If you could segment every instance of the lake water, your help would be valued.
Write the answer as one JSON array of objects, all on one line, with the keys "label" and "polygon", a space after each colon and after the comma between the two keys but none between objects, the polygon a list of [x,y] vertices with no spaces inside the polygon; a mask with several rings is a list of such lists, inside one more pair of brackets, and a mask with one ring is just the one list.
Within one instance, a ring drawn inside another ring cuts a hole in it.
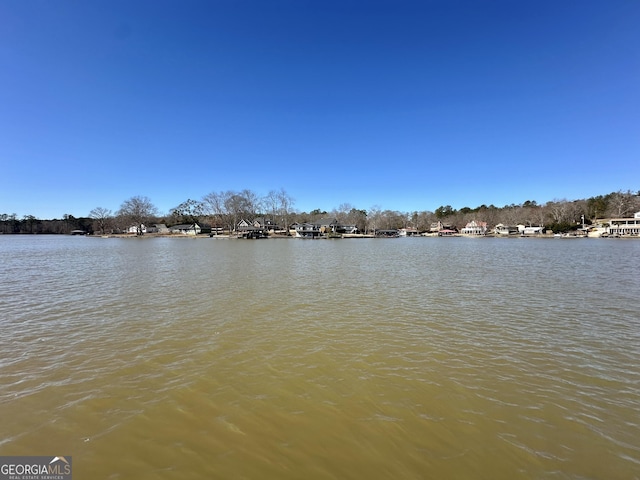
[{"label": "lake water", "polygon": [[330,240],[249,240],[165,238],[117,239],[52,236],[0,236],[0,329],[0,455],[72,455],[75,479],[520,479],[640,479],[640,241],[604,239],[511,239],[433,238]]}]

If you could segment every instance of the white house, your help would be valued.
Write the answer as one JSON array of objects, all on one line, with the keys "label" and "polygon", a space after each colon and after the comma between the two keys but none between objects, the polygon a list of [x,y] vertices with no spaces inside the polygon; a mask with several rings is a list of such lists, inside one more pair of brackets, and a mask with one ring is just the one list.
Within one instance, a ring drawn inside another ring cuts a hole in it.
[{"label": "white house", "polygon": [[525,236],[532,235],[540,235],[544,233],[544,227],[540,226],[532,226],[518,225],[518,230],[520,234]]},{"label": "white house", "polygon": [[147,229],[145,225],[143,224],[139,224],[141,225],[135,225],[129,226],[126,230],[125,228],[125,233],[136,234],[140,233],[143,234],[147,233]]},{"label": "white house", "polygon": [[419,235],[419,231],[415,228],[411,227],[405,227],[407,228],[402,228],[398,230],[398,233],[400,237],[418,236]]},{"label": "white house", "polygon": [[636,212],[633,218],[614,218],[610,219],[609,224],[610,224],[609,231],[609,235],[633,235],[635,236],[640,235],[640,212]]},{"label": "white house", "polygon": [[184,224],[176,225],[169,227],[169,231],[173,234],[193,235],[197,235],[201,233],[201,227],[196,223],[191,224]]},{"label": "white house", "polygon": [[487,231],[487,222],[477,222],[474,220],[468,223],[467,223],[465,227],[461,230],[461,234],[466,235],[480,235],[478,236],[486,235]]},{"label": "white house", "polygon": [[494,233],[497,235],[517,235],[519,232],[517,227],[505,225],[500,223],[496,225],[494,229]]}]

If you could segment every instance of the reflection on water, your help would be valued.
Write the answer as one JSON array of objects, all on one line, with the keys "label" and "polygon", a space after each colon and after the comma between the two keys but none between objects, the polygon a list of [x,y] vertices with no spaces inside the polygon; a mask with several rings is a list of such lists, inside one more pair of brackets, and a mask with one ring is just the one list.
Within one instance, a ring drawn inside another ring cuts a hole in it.
[{"label": "reflection on water", "polygon": [[284,240],[252,241],[217,239],[113,239],[62,237],[1,237],[4,274],[0,278],[0,324],[4,333],[0,348],[0,455],[72,455],[77,478],[183,479],[188,478],[487,478],[575,478],[636,479],[640,470],[640,365],[640,334],[637,295],[640,290],[640,242],[590,239],[575,240],[430,238],[324,241]]}]

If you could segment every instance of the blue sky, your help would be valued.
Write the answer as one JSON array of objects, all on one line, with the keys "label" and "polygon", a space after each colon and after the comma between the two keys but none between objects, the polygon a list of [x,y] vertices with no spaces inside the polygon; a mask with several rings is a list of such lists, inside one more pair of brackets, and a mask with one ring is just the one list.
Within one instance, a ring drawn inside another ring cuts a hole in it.
[{"label": "blue sky", "polygon": [[251,189],[261,196],[283,187],[294,199],[297,210],[330,209],[346,203],[365,210],[373,206],[399,211],[432,210],[447,204],[457,208],[588,197],[620,190],[640,190],[640,7],[638,0],[539,0],[353,1],[349,0],[67,1],[4,0],[0,6],[0,212],[60,219],[64,213],[84,217],[95,206],[117,210],[123,201],[135,195],[147,196],[163,213],[189,198],[198,199],[211,191]]}]

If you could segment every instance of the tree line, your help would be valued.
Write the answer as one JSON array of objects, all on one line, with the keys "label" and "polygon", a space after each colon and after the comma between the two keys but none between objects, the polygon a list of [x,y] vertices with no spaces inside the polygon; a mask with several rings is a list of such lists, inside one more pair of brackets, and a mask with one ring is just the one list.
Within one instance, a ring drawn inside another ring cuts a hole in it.
[{"label": "tree line", "polygon": [[149,198],[144,196],[135,196],[125,200],[116,212],[102,206],[92,209],[87,217],[75,217],[66,213],[62,219],[42,220],[30,215],[18,218],[16,214],[0,214],[0,233],[11,234],[67,234],[75,231],[104,234],[123,231],[133,226],[142,234],[142,225],[159,224],[173,225],[197,223],[228,231],[234,231],[241,220],[253,221],[258,216],[285,231],[295,222],[312,222],[326,216],[334,217],[342,224],[355,226],[362,232],[384,229],[414,228],[420,231],[428,231],[433,223],[438,222],[462,229],[471,220],[483,221],[492,226],[499,224],[512,225],[520,224],[542,226],[555,232],[564,232],[579,228],[583,223],[592,225],[597,219],[627,217],[640,210],[640,192],[620,191],[579,200],[554,200],[541,205],[531,200],[501,207],[482,205],[474,208],[466,207],[455,209],[448,205],[441,206],[432,211],[403,212],[388,210],[375,206],[367,210],[358,208],[346,202],[329,211],[318,209],[302,212],[295,209],[295,200],[283,189],[270,191],[265,195],[261,196],[246,188],[240,191],[229,190],[209,193],[199,200],[188,199],[171,209],[168,214],[160,214],[157,208]]},{"label": "tree line", "polygon": [[64,214],[62,219],[39,219],[32,215],[26,215],[19,219],[16,214],[0,214],[0,234],[68,234],[74,231],[93,232],[94,219],[87,217],[83,217],[77,218],[69,214]]}]

